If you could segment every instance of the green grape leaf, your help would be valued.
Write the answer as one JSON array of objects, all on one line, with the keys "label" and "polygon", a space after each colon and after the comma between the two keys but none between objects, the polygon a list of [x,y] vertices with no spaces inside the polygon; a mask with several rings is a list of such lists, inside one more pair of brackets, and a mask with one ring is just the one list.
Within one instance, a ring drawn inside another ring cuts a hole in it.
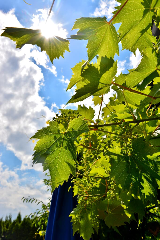
[{"label": "green grape leaf", "polygon": [[[136,138],[132,140],[132,146],[134,154],[138,156],[138,158],[142,160],[142,159],[146,159],[148,155],[153,155],[154,151],[153,147],[151,146],[150,146],[149,142],[145,141],[144,137],[138,137],[140,138]],[[143,152],[142,150],[143,148]]]},{"label": "green grape leaf", "polygon": [[[117,227],[123,225],[125,225],[127,221],[128,222],[130,221],[129,217],[125,214],[123,207],[120,206],[116,208],[112,213],[108,214],[108,216],[106,216],[105,221],[106,225],[109,227]],[[118,212],[118,213],[116,212],[117,210]]]},{"label": "green grape leaf", "polygon": [[102,98],[98,96],[94,96],[92,100],[93,101],[95,106],[98,105],[100,105],[102,100]]},{"label": "green grape leaf", "polygon": [[145,177],[143,177],[143,181],[142,186],[143,186],[142,193],[146,194],[145,195],[145,196],[154,195],[154,189],[152,185],[147,181]]},{"label": "green grape leaf", "polygon": [[72,87],[75,83],[77,85],[76,94],[72,96],[68,103],[71,103],[81,101],[92,95],[98,95],[98,96],[106,93],[110,90],[110,86],[115,75],[117,71],[117,62],[114,62],[113,58],[101,57],[103,58],[98,58],[98,62],[94,64],[88,64],[82,72],[81,69],[81,63],[77,64],[74,68],[73,70],[74,74],[71,80],[68,88]]},{"label": "green grape leaf", "polygon": [[112,111],[112,109],[107,106],[102,109],[103,116],[107,117]]},{"label": "green grape leaf", "polygon": [[[64,180],[68,180],[68,178],[71,173],[73,174],[75,170],[75,165],[74,167],[75,162],[74,160],[76,157],[75,149],[73,141],[66,135],[52,132],[52,134],[42,137],[37,143],[34,149],[35,151],[33,155],[33,163],[42,163],[44,167],[44,171],[45,170],[49,169],[51,175],[52,185],[52,189],[54,190],[59,184],[63,184]],[[65,172],[66,174],[63,173]]]},{"label": "green grape leaf", "polygon": [[89,109],[85,106],[84,105],[82,106],[79,105],[78,107],[78,111],[80,114],[81,115],[86,119],[92,120],[94,117],[95,110],[91,107],[89,107]]},{"label": "green grape leaf", "polygon": [[[89,130],[87,123],[82,117],[78,118],[77,117],[70,121],[67,128],[64,132],[60,133],[62,123],[58,122],[62,118],[60,116],[54,120],[49,122],[49,126],[40,130],[31,138],[41,139],[37,143],[34,149],[35,151],[33,155],[33,163],[42,163],[45,170],[49,169],[51,177],[52,183],[52,190],[53,190],[69,178],[70,174],[75,175],[75,168],[76,150],[74,144],[74,142],[80,134]],[[68,113],[66,111],[62,112],[63,115]]]},{"label": "green grape leaf", "polygon": [[89,215],[86,211],[86,214],[85,212],[83,218],[81,218],[80,223],[80,236],[83,237],[84,240],[89,240],[94,232],[91,221],[90,217],[90,213]]},{"label": "green grape leaf", "polygon": [[151,144],[155,147],[160,147],[160,136],[159,135],[154,137],[153,137],[149,140]]},{"label": "green grape leaf", "polygon": [[88,97],[92,95],[98,96],[104,94],[108,92],[110,88],[110,85],[117,71],[117,62],[116,62],[111,58],[107,58],[106,56],[102,58],[98,57],[97,63],[88,64],[83,67],[83,72],[82,69],[83,64],[84,66],[84,61],[81,61],[83,62],[77,64],[72,70],[73,70],[73,75],[71,79],[67,89],[69,89],[75,85],[75,83],[77,87],[76,90],[76,94],[70,99],[68,103],[71,103],[81,101]]},{"label": "green grape leaf", "polygon": [[128,206],[128,210],[127,210],[128,212],[133,214],[134,216],[134,213],[138,213],[138,214],[140,218],[141,219],[145,214],[145,207],[142,201],[143,200],[137,199],[132,198],[129,203]]},{"label": "green grape leaf", "polygon": [[[155,79],[159,77],[159,75],[157,71],[155,71],[153,72],[142,81],[144,82],[141,82],[141,83],[137,85],[137,88],[140,90],[144,90],[153,79],[155,78]],[[151,95],[150,93],[149,95]]]},{"label": "green grape leaf", "polygon": [[98,87],[100,88],[105,86],[106,85],[111,84],[113,79],[117,72],[117,62],[118,61],[114,62],[112,67],[107,71],[103,74],[99,81],[99,85]]},{"label": "green grape leaf", "polygon": [[125,184],[128,179],[129,173],[127,170],[128,170],[127,167],[127,165],[125,161],[120,161],[118,162],[116,161],[112,163],[111,166],[111,177],[114,177],[117,184],[120,184],[124,189]]},{"label": "green grape leaf", "polygon": [[131,113],[128,108],[129,107],[125,107],[127,106],[123,104],[119,104],[115,106],[113,106],[113,108],[116,112],[118,119],[122,119],[133,118],[132,114]]},{"label": "green grape leaf", "polygon": [[62,56],[62,58],[65,51],[69,51],[69,41],[60,37],[56,36],[52,38],[46,39],[43,35],[42,37],[41,32],[40,30],[36,30],[24,28],[16,28],[8,27],[4,29],[6,30],[0,35],[7,37],[16,42],[16,47],[18,48],[22,48],[25,44],[29,44],[36,45],[41,48],[41,51],[46,51],[46,52],[49,57],[51,62],[53,63],[53,60]]},{"label": "green grape leaf", "polygon": [[124,92],[125,99],[127,102],[128,103],[132,104],[133,106],[140,105],[140,102],[144,100],[146,97],[146,96],[136,93],[135,93],[128,91],[124,91],[123,94]]},{"label": "green grape leaf", "polygon": [[151,177],[151,178],[160,180],[160,175],[153,169],[152,168],[149,164],[149,163],[147,164],[143,161],[138,160],[137,162],[137,159],[133,160],[135,161],[139,169],[144,173],[145,173]]},{"label": "green grape leaf", "polygon": [[152,37],[152,32],[150,27],[137,41],[132,48],[132,51],[135,52],[136,52],[137,48],[140,50],[141,53],[145,48],[152,48],[154,43],[155,45],[156,43],[156,39],[153,35]]},{"label": "green grape leaf", "polygon": [[125,222],[129,222],[129,217],[125,214],[124,209],[121,205],[121,202],[117,200],[112,199],[112,201],[110,201],[107,199],[100,203],[100,209],[105,209],[106,207],[107,212],[106,217],[104,214],[105,219],[104,219],[107,226],[110,227],[117,227],[125,224]]},{"label": "green grape leaf", "polygon": [[106,156],[102,155],[104,154],[102,153],[101,154],[100,153],[98,157],[98,161],[96,161],[96,162],[91,168],[91,170],[89,174],[90,176],[94,176],[94,175],[103,177],[107,177],[109,174],[111,166],[109,160],[108,155]]},{"label": "green grape leaf", "polygon": [[126,83],[127,87],[133,87],[135,86],[143,80],[157,69],[157,58],[155,52],[152,52],[152,49],[150,48],[146,49],[142,53],[142,58],[141,62],[135,70],[130,70],[130,73],[128,74],[122,74],[117,77],[116,77],[115,81],[116,83],[121,85],[124,83]]},{"label": "green grape leaf", "polygon": [[97,66],[99,70],[101,76],[105,73],[111,69],[109,68],[112,68],[114,64],[114,60],[113,58],[109,58],[107,56],[103,57],[98,57],[97,62],[98,63],[94,65]]},{"label": "green grape leaf", "polygon": [[88,97],[92,95],[96,92],[98,91],[98,85],[100,77],[99,71],[98,70],[95,66],[91,65],[89,65],[87,69],[85,69],[81,75],[85,78],[88,82],[85,86],[81,88],[76,90],[76,94],[72,96],[72,98],[67,102],[70,103],[81,101]]},{"label": "green grape leaf", "polygon": [[118,40],[118,36],[115,27],[111,24],[110,24],[106,21],[106,17],[101,18],[97,17],[99,18],[83,18],[77,19],[72,29],[80,29],[77,33],[77,35],[71,35],[71,39],[75,39],[82,40],[80,39],[88,40],[87,49],[88,47],[88,60],[90,61],[97,55],[99,55],[99,57],[103,56],[107,56],[109,58],[113,58],[116,53],[119,54]]},{"label": "green grape leaf", "polygon": [[94,217],[90,215],[92,214],[85,210],[82,214],[82,210],[79,206],[79,205],[75,208],[74,208],[70,215],[71,219],[72,218],[71,222],[73,223],[73,234],[78,231],[79,232],[81,237],[85,240],[89,240],[90,239],[92,234],[94,233],[92,219],[90,218]]},{"label": "green grape leaf", "polygon": [[57,122],[51,121],[49,121],[49,126],[43,128],[37,131],[31,138],[32,139],[40,139],[46,136],[52,135],[54,133],[59,133],[58,125]]},{"label": "green grape leaf", "polygon": [[70,121],[67,131],[67,135],[69,132],[72,136],[72,139],[75,140],[81,133],[88,132],[89,130],[87,123],[88,122],[84,120],[83,117],[78,117],[80,118],[76,118]]},{"label": "green grape leaf", "polygon": [[[148,160],[149,155],[153,155],[155,150],[148,142],[144,141],[144,138],[140,137],[142,138],[134,139],[132,142],[133,153],[134,153],[131,157],[136,164],[139,169],[143,173],[148,175],[146,176],[150,176],[151,179],[156,179],[160,180],[160,176],[157,171],[157,167],[156,169],[153,164]],[[142,150],[143,148],[143,152]]]},{"label": "green grape leaf", "polygon": [[[152,24],[152,18],[154,14],[153,10],[151,12],[151,9],[153,9],[153,6],[151,7],[152,2],[151,0],[147,1],[135,0],[126,2],[126,0],[122,0],[124,1],[121,1],[121,5],[117,7],[117,11],[115,11],[114,14],[118,13],[114,19],[112,24],[118,23],[122,23],[118,31],[120,35],[120,39],[122,43],[123,48],[130,49],[128,50],[133,50],[133,48],[136,43],[151,26]],[[121,8],[121,11],[118,11]]]},{"label": "green grape leaf", "polygon": [[94,175],[102,177],[107,177],[108,175],[106,173],[105,169],[101,167],[93,167],[91,170],[89,175],[92,176],[96,176]]},{"label": "green grape leaf", "polygon": [[70,80],[69,84],[68,85],[67,90],[72,88],[75,84],[83,80],[83,77],[81,75],[82,71],[82,67],[85,62],[83,59],[81,62],[75,65],[72,69],[73,74],[71,79]]},{"label": "green grape leaf", "polygon": [[60,185],[62,185],[64,181],[67,181],[70,175],[70,174],[75,175],[75,162],[71,153],[72,152],[68,150],[70,149],[66,149],[63,147],[59,147],[45,159],[44,167],[44,171],[45,170],[49,169],[51,177],[52,183],[52,190],[53,190]]}]

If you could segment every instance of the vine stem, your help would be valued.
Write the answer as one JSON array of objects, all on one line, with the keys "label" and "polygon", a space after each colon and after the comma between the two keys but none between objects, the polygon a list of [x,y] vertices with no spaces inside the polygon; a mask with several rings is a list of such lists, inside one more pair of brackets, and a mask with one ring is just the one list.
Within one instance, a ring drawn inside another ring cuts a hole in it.
[{"label": "vine stem", "polygon": [[129,91],[132,92],[142,95],[146,96],[153,99],[157,99],[157,97],[154,97],[141,92],[135,90],[124,86],[118,84],[112,81],[112,85],[113,84],[120,87],[121,88]]},{"label": "vine stem", "polygon": [[126,4],[128,1],[128,0],[125,1],[125,2],[117,12],[113,17],[108,23],[108,24],[112,24],[110,23],[115,19],[113,18],[117,18],[116,17]]},{"label": "vine stem", "polygon": [[93,166],[94,166],[97,161],[99,161],[99,159],[96,159],[91,166],[86,173],[86,175]]},{"label": "vine stem", "polygon": [[123,90],[123,95],[128,108],[133,118],[133,120],[136,120],[136,118],[130,108],[127,101]]},{"label": "vine stem", "polygon": [[24,0],[23,0],[26,4],[30,5],[32,5],[28,3]]},{"label": "vine stem", "polygon": [[152,105],[153,101],[153,99],[149,106],[146,112],[146,113],[148,117],[149,117],[153,114],[150,114],[150,116],[149,115],[148,113]]},{"label": "vine stem", "polygon": [[50,8],[48,16],[46,20],[46,22],[47,22],[50,15],[52,11],[52,10],[55,0],[53,0],[52,4]]},{"label": "vine stem", "polygon": [[[90,125],[87,127],[91,128],[95,128],[109,126],[118,125],[122,124],[122,121],[115,123],[104,124],[102,125]],[[138,123],[148,121],[156,120],[160,120],[160,117],[156,117],[158,118],[143,119],[130,121],[127,121],[127,123]]]},{"label": "vine stem", "polygon": [[160,125],[158,125],[153,132],[153,133],[157,131],[160,126]]},{"label": "vine stem", "polygon": [[103,95],[102,95],[101,99],[100,110],[99,108],[98,120],[99,120],[100,115],[102,107],[103,99]]},{"label": "vine stem", "polygon": [[[98,150],[89,146],[85,146],[84,144],[80,144],[80,146],[82,146],[87,149],[92,150]],[[93,124],[93,126],[94,126],[94,125]]]}]

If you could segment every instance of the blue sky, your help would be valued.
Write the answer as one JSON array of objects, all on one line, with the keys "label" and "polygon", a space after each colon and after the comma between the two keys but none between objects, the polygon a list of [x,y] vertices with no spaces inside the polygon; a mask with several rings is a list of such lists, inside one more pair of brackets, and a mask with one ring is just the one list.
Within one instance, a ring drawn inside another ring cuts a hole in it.
[{"label": "blue sky", "polygon": [[[23,217],[28,214],[34,211],[37,207],[36,205],[23,203],[21,198],[31,196],[46,202],[49,195],[43,183],[44,173],[41,165],[39,164],[32,166],[32,157],[34,145],[29,139],[36,131],[46,125],[46,121],[54,117],[59,108],[63,108],[75,90],[66,92],[67,85],[72,74],[71,68],[83,59],[87,61],[86,41],[81,41],[71,40],[70,45],[70,52],[66,52],[63,58],[54,61],[53,66],[50,62],[45,52],[40,52],[38,47],[30,45],[25,46],[21,49],[16,49],[14,42],[4,37],[0,37],[0,140],[0,218],[5,216],[11,212],[14,219],[20,210]],[[49,21],[53,26],[55,32],[57,27],[60,35],[64,37],[68,37],[77,31],[70,31],[76,19],[82,17],[101,17],[105,16],[110,19],[114,8],[117,4],[115,0],[72,0],[68,1],[62,0],[56,0]],[[32,5],[28,5],[22,0],[8,0],[6,1],[0,1],[0,33],[3,32],[4,27],[16,27],[39,28],[46,19],[52,0],[26,0]],[[136,56],[128,51],[121,51],[118,61],[118,75],[121,71],[125,72],[130,68],[135,68],[140,61],[141,56],[137,49]],[[93,105],[91,97],[82,102],[87,106]],[[76,108],[77,104],[73,104],[68,107]],[[104,100],[107,101],[108,97],[107,95]]]}]

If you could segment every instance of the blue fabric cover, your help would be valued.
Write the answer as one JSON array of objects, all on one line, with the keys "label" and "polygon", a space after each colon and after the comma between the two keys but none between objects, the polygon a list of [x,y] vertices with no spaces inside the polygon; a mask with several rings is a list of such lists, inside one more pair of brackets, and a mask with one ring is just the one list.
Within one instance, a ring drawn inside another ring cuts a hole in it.
[{"label": "blue fabric cover", "polygon": [[69,215],[75,206],[76,208],[76,201],[73,197],[73,193],[71,188],[69,192],[68,193],[68,189],[71,185],[70,181],[66,182],[63,182],[65,183],[54,190],[56,191],[53,192],[50,210],[45,240],[82,240],[78,234],[73,235],[73,233],[71,219]]}]

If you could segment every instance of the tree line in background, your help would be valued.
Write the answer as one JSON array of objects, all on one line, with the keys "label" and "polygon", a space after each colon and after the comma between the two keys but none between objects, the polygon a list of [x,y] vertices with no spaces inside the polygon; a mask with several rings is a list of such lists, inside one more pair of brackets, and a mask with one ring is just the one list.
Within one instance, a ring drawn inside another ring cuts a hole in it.
[{"label": "tree line in background", "polygon": [[38,228],[39,227],[35,225],[34,220],[29,217],[24,217],[23,220],[20,212],[19,212],[16,219],[14,220],[12,220],[12,215],[6,216],[4,220],[3,219],[2,217],[0,220],[0,240],[30,240],[34,239],[39,240],[43,240],[44,238],[37,233]]},{"label": "tree line in background", "polygon": [[[12,217],[11,213],[10,215],[5,217],[5,220],[2,219],[4,218],[0,218],[0,240],[30,240],[34,239],[39,240],[44,240],[45,236],[48,219],[51,199],[49,197],[47,204],[35,198],[27,197],[28,198],[23,197],[22,200],[27,203],[36,203],[37,205],[41,205],[41,208],[36,210],[35,212],[30,214],[31,215],[26,216],[22,219],[21,213],[19,212],[16,219],[12,221]],[[42,180],[47,187],[47,191],[51,191],[51,180],[48,173],[45,174],[46,178]]]},{"label": "tree line in background", "polygon": [[[45,238],[46,229],[48,220],[50,204],[50,199],[48,199],[48,203],[46,204],[34,198],[23,198],[23,202],[38,203],[36,204],[42,203],[42,207],[29,215],[22,219],[21,213],[19,212],[16,219],[12,221],[12,215],[6,216],[4,220],[1,217],[0,222],[0,240],[30,240],[34,239],[39,240],[44,240]],[[153,205],[145,209],[145,214],[141,222],[138,221],[138,214],[135,214],[135,219],[125,225],[120,226],[116,230],[112,228],[107,227],[102,220],[100,224],[100,228],[98,233],[95,232],[93,236],[92,235],[92,240],[106,239],[131,240],[137,240],[144,239],[149,240],[160,239],[160,223],[159,225],[160,217],[160,213],[159,208]],[[49,182],[47,179],[45,183]]]}]

